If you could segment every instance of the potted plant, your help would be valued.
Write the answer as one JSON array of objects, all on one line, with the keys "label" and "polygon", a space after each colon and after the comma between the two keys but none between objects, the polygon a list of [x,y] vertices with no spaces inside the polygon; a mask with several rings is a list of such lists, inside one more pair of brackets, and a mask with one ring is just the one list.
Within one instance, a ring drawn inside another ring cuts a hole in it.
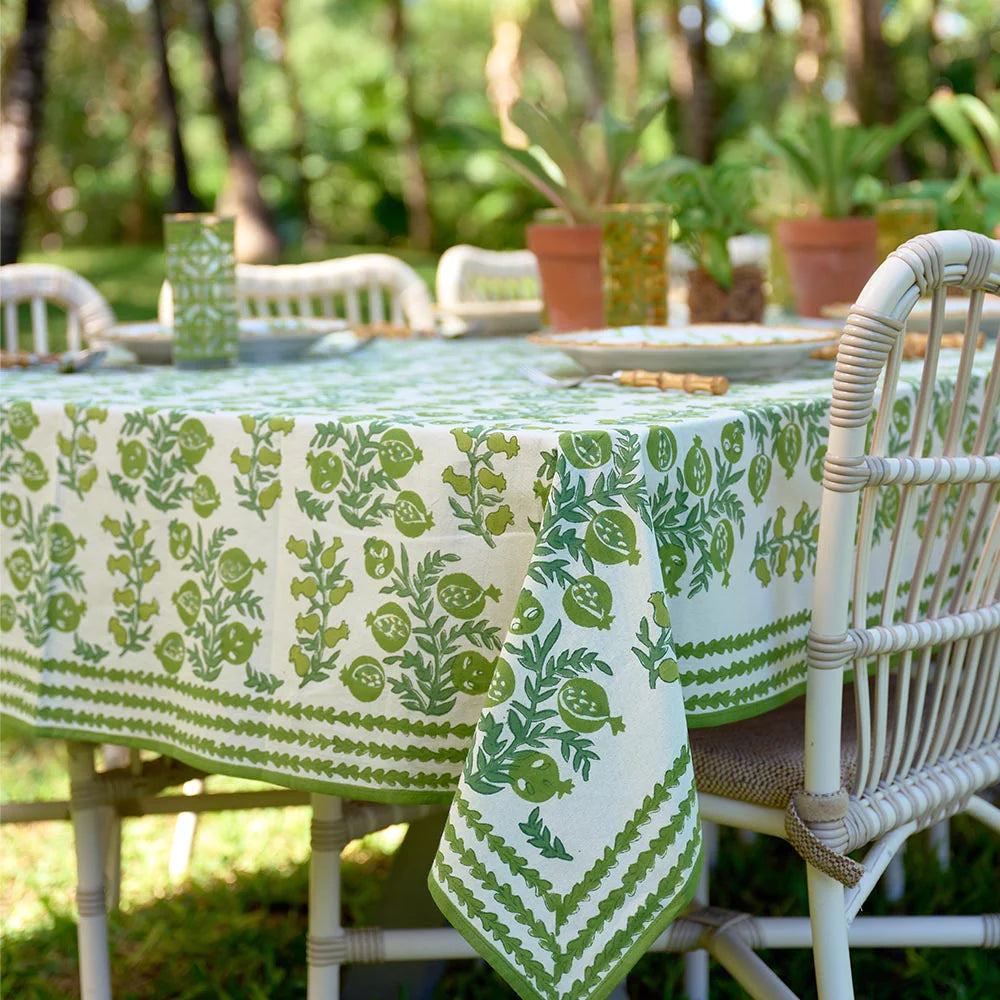
[{"label": "potted plant", "polygon": [[552,209],[525,231],[527,244],[537,257],[543,296],[551,326],[557,330],[587,329],[605,325],[601,267],[603,208],[627,200],[626,171],[635,154],[641,136],[665,105],[665,97],[646,105],[631,122],[620,119],[605,108],[597,119],[586,120],[577,129],[542,106],[521,99],[512,106],[510,119],[528,137],[528,149],[512,148],[495,133],[465,125],[461,129],[481,144],[500,154],[505,162],[551,202]]},{"label": "potted plant", "polygon": [[688,275],[688,295],[689,317],[692,323],[745,322],[760,323],[765,305],[764,276],[760,267],[753,264],[733,265],[729,244],[730,238],[751,232],[755,228],[750,216],[756,198],[746,165],[721,161],[707,166],[685,157],[679,157],[669,163],[662,193],[673,215],[676,241],[688,252],[695,265]]},{"label": "potted plant", "polygon": [[762,145],[781,160],[801,183],[812,203],[809,216],[780,220],[774,229],[784,252],[798,312],[804,316],[820,316],[823,305],[853,301],[878,264],[876,222],[869,212],[881,186],[874,180],[892,151],[925,117],[925,109],[913,109],[892,126],[869,126],[835,124],[826,112],[815,114],[795,131],[773,137],[758,132]]}]

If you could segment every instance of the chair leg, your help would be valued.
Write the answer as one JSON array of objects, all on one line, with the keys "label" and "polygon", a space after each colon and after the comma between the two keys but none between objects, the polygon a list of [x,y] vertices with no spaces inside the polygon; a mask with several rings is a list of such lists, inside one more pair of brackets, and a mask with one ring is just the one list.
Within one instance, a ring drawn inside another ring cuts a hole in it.
[{"label": "chair leg", "polygon": [[107,911],[118,910],[120,904],[121,877],[122,865],[122,820],[114,808],[104,808],[102,812],[102,838],[104,861],[104,879]]},{"label": "chair leg", "polygon": [[[689,1000],[709,1000],[709,952],[702,947],[684,953],[684,992]],[[699,883],[694,898],[695,902],[702,905],[709,905],[709,883],[710,869],[714,863],[717,850],[718,827],[713,823],[705,820],[702,825],[703,829],[704,857]]]},{"label": "chair leg", "polygon": [[314,793],[311,797],[312,807],[307,953],[308,969],[307,1000],[339,1000],[339,973],[345,956],[340,907],[340,853],[347,841],[340,798]]},{"label": "chair leg", "polygon": [[940,870],[946,873],[950,868],[950,821],[946,819],[933,825],[929,831],[929,837],[932,848],[937,859]]},{"label": "chair leg", "polygon": [[94,748],[91,744],[68,742],[71,789],[71,811],[77,867],[78,938],[81,991],[82,1000],[111,1000],[111,985],[104,883],[104,847],[102,835],[103,815],[106,808],[101,798],[99,786],[95,779]]},{"label": "chair leg", "polygon": [[854,996],[844,901],[844,887],[838,882],[807,864],[809,906],[815,968],[819,1000],[853,1000]]},{"label": "chair leg", "polygon": [[905,844],[903,844],[893,856],[886,869],[883,878],[883,888],[887,901],[896,902],[903,898],[905,891],[905,875],[904,860]]},{"label": "chair leg", "polygon": [[[171,880],[177,882],[187,873],[190,863],[198,820],[197,814],[193,812],[181,812],[176,817],[168,865],[168,872]],[[204,794],[206,782],[202,779],[196,778],[183,783],[182,794],[190,796]]]}]

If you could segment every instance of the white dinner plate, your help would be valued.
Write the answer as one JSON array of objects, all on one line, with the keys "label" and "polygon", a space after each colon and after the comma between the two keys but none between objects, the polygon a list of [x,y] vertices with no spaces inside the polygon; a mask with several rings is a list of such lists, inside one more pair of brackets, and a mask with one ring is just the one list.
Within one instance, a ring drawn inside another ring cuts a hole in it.
[{"label": "white dinner plate", "polygon": [[735,380],[771,376],[792,371],[807,361],[811,352],[839,339],[839,330],[750,324],[695,324],[683,327],[634,326],[568,333],[536,335],[530,338],[533,343],[560,350],[591,373],[608,373],[625,369],[665,370],[681,373],[690,372],[709,375],[721,374]]},{"label": "white dinner plate", "polygon": [[[964,296],[947,296],[945,302],[942,333],[963,333],[968,309],[968,298]],[[1000,325],[1000,297],[986,293],[983,303],[982,319],[980,328],[985,335],[991,337],[997,336]],[[930,323],[931,301],[928,297],[918,301],[911,311],[906,323],[906,331],[916,333],[927,333]],[[846,319],[851,308],[849,304],[841,303],[822,307],[821,311],[828,317],[840,320]]]},{"label": "white dinner plate", "polygon": [[[282,362],[296,359],[313,349],[319,351],[329,344],[332,352],[356,346],[365,339],[354,334],[342,319],[298,318],[266,318],[240,319],[239,324],[239,361],[246,363],[263,363]],[[118,324],[100,336],[101,341],[127,349],[140,364],[170,364],[172,359],[173,329],[155,322],[146,322]]]}]

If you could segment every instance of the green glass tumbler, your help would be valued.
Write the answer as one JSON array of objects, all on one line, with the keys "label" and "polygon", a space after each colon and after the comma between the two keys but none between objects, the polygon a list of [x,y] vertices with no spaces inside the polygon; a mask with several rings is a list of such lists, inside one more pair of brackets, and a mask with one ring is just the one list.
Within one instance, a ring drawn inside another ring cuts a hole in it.
[{"label": "green glass tumbler", "polygon": [[203,369],[227,367],[236,363],[239,349],[234,247],[235,219],[208,214],[191,213],[167,215],[164,220],[166,275],[172,289],[174,326],[173,361],[178,368]]},{"label": "green glass tumbler", "polygon": [[602,216],[602,266],[606,323],[613,327],[632,325],[666,325],[668,320],[670,211],[665,204],[622,204],[605,207]]}]

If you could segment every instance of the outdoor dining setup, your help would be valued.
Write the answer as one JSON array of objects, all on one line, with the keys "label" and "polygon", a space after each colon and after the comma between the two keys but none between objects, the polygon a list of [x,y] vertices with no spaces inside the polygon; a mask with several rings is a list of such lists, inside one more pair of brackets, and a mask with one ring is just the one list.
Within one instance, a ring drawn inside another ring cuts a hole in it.
[{"label": "outdoor dining setup", "polygon": [[[306,955],[311,1000],[337,996],[340,967],[350,963],[482,955],[523,998],[604,998],[646,950],[707,951],[754,996],[793,996],[755,950],[811,947],[822,997],[851,996],[849,947],[1000,946],[998,915],[866,917],[859,911],[905,839],[962,811],[1000,830],[989,788],[1000,781],[1000,352],[996,342],[1000,242],[965,230],[916,235],[879,265],[839,321],[671,326],[666,288],[660,319],[523,335],[530,302],[540,294],[532,255],[487,257],[482,271],[505,285],[515,332],[502,332],[502,311],[437,302],[407,265],[382,254],[275,268],[234,264],[231,219],[169,218],[159,321],[118,327],[93,285],[39,264],[0,269],[5,335],[16,329],[18,303],[55,302],[68,312],[70,353],[47,362],[44,304],[21,311],[43,326],[34,359],[2,376],[2,703],[5,723],[69,742],[82,988],[86,1000],[110,996],[105,907],[106,816],[195,775],[247,776],[312,796],[312,870]],[[428,887],[454,931],[341,928],[338,854],[352,835],[440,807],[448,813]],[[708,905],[712,823],[784,838],[809,874],[809,912],[790,917],[720,911]],[[100,743],[131,747],[132,765],[109,777],[94,770]],[[693,963],[688,988],[707,997],[707,980]]]}]

